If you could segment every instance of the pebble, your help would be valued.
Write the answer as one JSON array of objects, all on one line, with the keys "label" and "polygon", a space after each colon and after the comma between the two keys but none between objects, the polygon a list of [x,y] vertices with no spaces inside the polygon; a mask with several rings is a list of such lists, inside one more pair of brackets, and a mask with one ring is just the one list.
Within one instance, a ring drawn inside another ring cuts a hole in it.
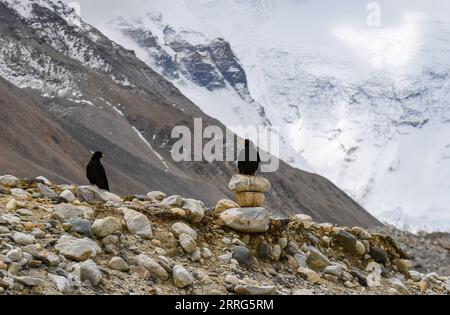
[{"label": "pebble", "polygon": [[83,261],[94,257],[98,254],[101,253],[101,249],[96,242],[90,239],[86,238],[82,239],[78,239],[67,235],[63,235],[56,243],[55,248],[58,251],[64,256],[69,259],[77,261]]},{"label": "pebble", "polygon": [[419,272],[414,270],[410,270],[409,273],[410,278],[414,281],[417,282],[421,280],[422,280],[423,276],[424,276],[423,274]]},{"label": "pebble", "polygon": [[80,275],[81,281],[84,281],[89,280],[93,286],[97,286],[100,282],[102,279],[102,273],[95,262],[93,260],[89,259],[79,264],[80,270]]},{"label": "pebble", "polygon": [[233,256],[230,252],[226,253],[222,255],[218,256],[218,258],[221,262],[225,263],[229,263],[230,261],[233,257]]},{"label": "pebble", "polygon": [[69,190],[64,190],[60,195],[60,197],[65,199],[68,203],[73,203],[76,199],[75,195]]},{"label": "pebble", "polygon": [[237,277],[233,275],[227,275],[225,279],[225,282],[229,284],[235,285],[239,285],[240,283],[240,279]]},{"label": "pebble", "polygon": [[239,264],[240,265],[247,268],[251,267],[254,263],[254,258],[248,248],[244,246],[235,246],[233,250],[233,256],[232,256]]},{"label": "pebble", "polygon": [[11,249],[6,255],[6,257],[12,261],[18,261],[22,258],[23,254],[22,250],[20,249]]},{"label": "pebble", "polygon": [[388,262],[388,258],[387,254],[385,250],[379,247],[374,246],[374,247],[371,248],[370,253],[371,257],[378,263],[382,264],[386,264]]},{"label": "pebble", "polygon": [[81,235],[84,235],[89,237],[93,235],[92,232],[92,224],[90,220],[84,219],[73,219],[68,221],[69,227],[69,231],[71,231],[77,233]]},{"label": "pebble", "polygon": [[12,211],[16,210],[17,206],[17,201],[14,199],[10,199],[6,205],[6,209]]},{"label": "pebble", "polygon": [[333,275],[339,278],[340,278],[343,272],[343,270],[341,266],[339,265],[331,265],[329,266],[328,266],[323,269],[323,273]]},{"label": "pebble", "polygon": [[136,257],[139,265],[145,268],[151,273],[153,274],[160,279],[166,281],[169,277],[169,276],[167,272],[161,265],[151,258],[145,255],[145,254],[141,254]]},{"label": "pebble", "polygon": [[153,192],[149,192],[146,197],[150,200],[154,200],[161,201],[165,199],[167,197],[165,193],[158,191],[151,191]]},{"label": "pebble", "polygon": [[42,279],[26,276],[22,276],[24,277],[15,277],[15,279],[14,280],[19,282],[27,286],[32,287],[40,286],[43,284],[43,280],[40,280]]},{"label": "pebble", "polygon": [[22,200],[27,200],[31,199],[31,194],[30,194],[24,190],[19,188],[14,188],[10,190],[10,192],[12,196]]},{"label": "pebble", "polygon": [[123,210],[124,217],[128,231],[144,239],[153,239],[153,233],[152,229],[151,224],[147,216],[134,210],[128,209]]},{"label": "pebble", "polygon": [[329,259],[324,255],[316,248],[311,246],[312,247],[309,247],[310,254],[308,258],[307,262],[310,267],[314,269],[322,269],[330,265],[331,263]]},{"label": "pebble", "polygon": [[364,244],[360,241],[359,240],[356,242],[355,249],[355,253],[359,256],[364,256],[366,252],[366,248]]},{"label": "pebble", "polygon": [[297,269],[297,272],[310,283],[315,284],[319,282],[321,278],[320,277],[316,272],[308,268],[303,268],[301,267]]},{"label": "pebble", "polygon": [[197,234],[190,226],[186,224],[181,222],[176,222],[178,223],[173,224],[171,228],[177,238],[179,238],[179,236],[183,234],[187,234],[191,236],[194,240],[197,240]]},{"label": "pebble", "polygon": [[192,199],[184,199],[181,208],[187,211],[187,217],[196,223],[201,222],[205,214],[206,207],[202,201],[200,201]]},{"label": "pebble", "polygon": [[36,238],[40,239],[44,239],[46,237],[46,233],[40,229],[36,228],[33,228],[31,232],[32,235]]},{"label": "pebble", "polygon": [[177,195],[172,195],[174,196],[170,196],[162,200],[161,205],[171,207],[181,207],[183,203],[183,199],[181,196]]}]

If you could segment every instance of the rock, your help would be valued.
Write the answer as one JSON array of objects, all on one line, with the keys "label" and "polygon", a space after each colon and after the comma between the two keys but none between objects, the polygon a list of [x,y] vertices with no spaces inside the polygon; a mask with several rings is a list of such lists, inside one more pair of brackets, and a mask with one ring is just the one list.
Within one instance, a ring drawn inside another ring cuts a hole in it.
[{"label": "rock", "polygon": [[244,246],[235,246],[233,250],[233,257],[239,264],[240,265],[247,268],[251,267],[254,263],[254,258],[248,248]]},{"label": "rock", "polygon": [[11,232],[8,227],[4,226],[0,226],[0,234],[7,234]]},{"label": "rock", "polygon": [[32,244],[36,241],[35,237],[32,235],[16,232],[15,234],[14,232],[13,239],[16,244],[18,244],[24,246]]},{"label": "rock", "polygon": [[240,207],[262,207],[265,201],[265,196],[263,193],[253,192],[237,192],[236,195],[237,202]]},{"label": "rock", "polygon": [[308,258],[307,262],[310,267],[314,269],[322,269],[330,265],[331,264],[330,260],[317,249],[317,248],[310,246],[309,248],[310,254]]},{"label": "rock", "polygon": [[445,288],[449,294],[450,292],[450,277],[448,277],[445,283]]},{"label": "rock", "polygon": [[206,248],[203,248],[202,252],[202,256],[203,258],[208,259],[212,257],[213,255],[210,249]]},{"label": "rock", "polygon": [[105,237],[102,239],[102,244],[106,245],[109,244],[115,244],[119,243],[119,239],[118,236],[114,235],[110,235]]},{"label": "rock", "polygon": [[12,261],[20,261],[18,260],[22,259],[23,254],[22,250],[17,248],[18,249],[13,249],[7,252],[6,257]]},{"label": "rock", "polygon": [[123,211],[124,217],[128,231],[133,234],[137,235],[144,239],[153,239],[153,233],[151,225],[149,219],[145,215],[134,210],[128,209],[125,208]]},{"label": "rock", "polygon": [[180,244],[184,251],[185,251],[190,254],[192,254],[196,249],[196,244],[194,239],[188,234],[184,233],[180,235],[179,240]]},{"label": "rock", "polygon": [[230,252],[226,253],[222,255],[218,256],[218,258],[221,262],[226,263],[230,263],[230,262],[233,257],[233,256]]},{"label": "rock", "polygon": [[234,290],[236,294],[240,295],[261,296],[274,295],[276,292],[276,288],[272,286],[265,286],[245,285],[237,285]]},{"label": "rock", "polygon": [[410,278],[414,281],[417,282],[421,280],[424,276],[423,274],[419,272],[414,270],[410,270],[409,273]]},{"label": "rock", "polygon": [[258,258],[262,260],[269,260],[271,257],[271,253],[272,249],[270,245],[266,242],[264,242],[260,244],[258,248]]},{"label": "rock", "polygon": [[372,236],[372,235],[365,230],[359,227],[354,227],[350,230],[362,240],[370,240]]},{"label": "rock", "polygon": [[11,175],[3,175],[5,176],[0,176],[0,184],[7,187],[14,188],[19,188],[21,187],[21,183],[19,179],[18,178]]},{"label": "rock", "polygon": [[2,220],[6,222],[10,225],[16,224],[20,224],[21,223],[21,219],[11,214],[7,213],[7,214],[0,215],[0,220]]},{"label": "rock", "polygon": [[34,213],[31,211],[27,209],[19,209],[16,211],[16,215],[17,214],[24,217],[31,216],[33,216]]},{"label": "rock", "polygon": [[52,216],[60,220],[64,221],[76,219],[89,219],[89,220],[93,218],[94,212],[91,207],[81,206],[77,206],[66,204],[60,204],[55,207]]},{"label": "rock", "polygon": [[340,230],[335,237],[335,243],[341,246],[348,251],[351,252],[355,251],[356,246],[357,242],[357,238],[350,233],[344,230]]},{"label": "rock", "polygon": [[71,292],[71,287],[69,281],[65,277],[57,275],[52,274],[48,274],[50,278],[54,281],[59,291],[64,294],[70,294]]},{"label": "rock", "polygon": [[122,231],[122,224],[120,220],[116,218],[112,217],[107,217],[103,219],[99,219],[95,220],[92,226],[92,231],[94,235],[101,237],[105,237],[114,233]]},{"label": "rock", "polygon": [[76,193],[80,201],[89,203],[93,202],[108,203],[106,202],[121,203],[123,199],[114,194],[104,190],[99,189],[95,186],[79,186]]},{"label": "rock", "polygon": [[125,272],[131,271],[130,270],[130,268],[126,261],[120,257],[113,257],[108,263],[108,267],[114,270]]},{"label": "rock", "polygon": [[239,285],[240,283],[240,279],[233,275],[230,275],[228,274],[225,279],[225,283],[226,283],[234,285]]},{"label": "rock", "polygon": [[296,263],[297,268],[303,268],[307,267],[307,258],[305,254],[303,252],[299,251],[293,257]]},{"label": "rock", "polygon": [[406,295],[411,295],[411,293],[400,279],[396,278],[391,278],[387,280],[389,281],[388,282],[396,288],[401,294]]},{"label": "rock", "polygon": [[81,235],[90,236],[92,236],[92,222],[86,219],[73,219],[68,221],[70,225],[70,231],[72,231]]},{"label": "rock", "polygon": [[297,214],[293,217],[293,221],[294,220],[300,223],[309,222],[313,222],[313,220],[311,216],[304,214]]},{"label": "rock", "polygon": [[50,199],[57,198],[58,196],[52,189],[45,185],[40,183],[38,183],[37,186],[39,190],[43,196]]},{"label": "rock", "polygon": [[145,255],[145,254],[141,254],[136,257],[138,264],[146,269],[151,273],[160,279],[166,281],[169,277],[169,276],[167,272],[161,265],[151,258]]},{"label": "rock", "polygon": [[203,202],[197,200],[191,199],[184,199],[181,208],[187,211],[187,217],[196,223],[201,222],[204,216],[205,212],[205,206]]},{"label": "rock", "polygon": [[86,238],[82,239],[77,239],[73,237],[67,235],[63,235],[56,244],[55,249],[64,256],[69,259],[77,261],[84,261],[90,258],[94,258],[97,254],[101,253],[101,249],[98,244],[90,239]]},{"label": "rock", "polygon": [[293,294],[293,295],[306,296],[314,295],[314,294],[311,290],[307,289],[300,289],[296,290]]},{"label": "rock", "polygon": [[278,241],[278,243],[281,248],[281,249],[285,249],[288,245],[288,239],[286,238],[280,238]]},{"label": "rock", "polygon": [[268,191],[271,187],[270,182],[262,177],[250,176],[240,175],[236,175],[232,177],[232,178],[229,184],[229,190],[236,192],[257,192],[264,193]]},{"label": "rock", "polygon": [[411,267],[411,263],[409,260],[403,259],[396,259],[395,258],[394,263],[397,267],[399,269],[397,270],[404,274],[408,275]]},{"label": "rock", "polygon": [[171,208],[171,212],[174,217],[186,218],[185,217],[187,216],[187,212],[183,209],[179,208]]},{"label": "rock", "polygon": [[195,249],[195,251],[191,254],[189,258],[192,260],[190,261],[196,262],[200,262],[201,260],[202,254],[201,256],[201,251],[199,249]]},{"label": "rock", "polygon": [[180,265],[177,265],[173,267],[172,274],[173,280],[176,287],[180,288],[184,288],[189,286],[193,284],[194,280],[192,276],[184,267]]},{"label": "rock", "polygon": [[43,231],[37,228],[33,228],[31,232],[31,233],[35,238],[40,239],[44,239],[46,237],[46,233]]},{"label": "rock", "polygon": [[27,276],[22,276],[24,277],[15,277],[14,280],[27,286],[32,287],[40,286],[44,283],[43,282],[41,279]]},{"label": "rock", "polygon": [[80,275],[81,281],[84,281],[89,280],[92,284],[93,286],[97,286],[100,282],[102,279],[102,273],[95,262],[89,259],[79,264],[80,268]]},{"label": "rock", "polygon": [[71,203],[75,201],[76,199],[75,195],[69,190],[65,190],[59,195],[62,199],[63,198],[69,203]]},{"label": "rock", "polygon": [[197,240],[197,233],[191,227],[186,224],[181,222],[176,222],[178,223],[173,224],[171,228],[177,238],[179,238],[179,236],[183,234],[187,234],[191,236],[194,240]]},{"label": "rock", "polygon": [[271,258],[276,262],[278,262],[280,259],[282,251],[280,246],[277,244],[273,246],[271,254]]},{"label": "rock", "polygon": [[364,244],[360,241],[358,240],[355,245],[355,253],[359,256],[364,256],[366,252],[366,248]]},{"label": "rock", "polygon": [[55,266],[59,265],[60,261],[59,257],[51,252],[43,251],[38,254],[37,257],[38,258],[43,261],[48,265],[51,266]]},{"label": "rock", "polygon": [[223,199],[218,202],[217,202],[216,206],[214,210],[217,213],[221,213],[226,210],[234,208],[239,208],[239,205],[235,202],[227,199]]},{"label": "rock", "polygon": [[371,248],[370,253],[371,257],[378,263],[385,264],[388,262],[388,258],[387,254],[385,250],[379,247],[374,246],[374,247]]},{"label": "rock", "polygon": [[183,199],[182,197],[177,195],[173,195],[164,199],[161,203],[161,205],[171,207],[181,207],[183,203]]},{"label": "rock", "polygon": [[17,202],[14,198],[10,199],[6,205],[6,209],[10,211],[13,211],[17,209]]},{"label": "rock", "polygon": [[10,194],[14,197],[18,199],[24,200],[28,200],[31,199],[31,194],[30,194],[24,190],[19,188],[14,188],[10,190]]},{"label": "rock", "polygon": [[268,231],[270,227],[270,218],[268,212],[263,208],[233,208],[225,211],[221,213],[220,217],[223,221],[225,225],[237,231],[247,233],[263,233]]},{"label": "rock", "polygon": [[46,185],[51,185],[51,183],[46,177],[42,176],[37,176],[35,180],[42,183]]},{"label": "rock", "polygon": [[326,274],[330,274],[335,276],[339,278],[340,278],[343,272],[343,268],[339,265],[332,265],[328,266],[323,269],[323,273]]},{"label": "rock", "polygon": [[313,284],[315,284],[319,282],[321,278],[320,277],[316,272],[308,268],[298,268],[297,270],[299,274],[309,282]]},{"label": "rock", "polygon": [[161,201],[165,199],[167,197],[165,193],[158,191],[151,191],[153,192],[149,192],[146,197],[150,200],[154,200]]}]

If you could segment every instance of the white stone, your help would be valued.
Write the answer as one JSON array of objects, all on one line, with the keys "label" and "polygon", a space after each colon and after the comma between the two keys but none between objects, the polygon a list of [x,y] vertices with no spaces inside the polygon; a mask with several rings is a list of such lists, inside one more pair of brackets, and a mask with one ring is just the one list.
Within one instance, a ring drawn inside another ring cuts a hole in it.
[{"label": "white stone", "polygon": [[11,175],[3,175],[5,176],[0,176],[0,184],[5,186],[10,187],[20,188],[21,186],[20,180],[16,177]]},{"label": "white stone", "polygon": [[64,294],[70,294],[71,292],[71,288],[69,282],[65,277],[57,275],[52,274],[48,274],[50,278],[54,281],[59,291]]},{"label": "white stone", "polygon": [[270,183],[267,179],[260,177],[254,176],[236,175],[230,180],[229,187],[230,190],[236,192],[259,192],[264,193],[268,191],[271,187]]},{"label": "white stone", "polygon": [[123,211],[124,217],[128,231],[133,234],[137,235],[145,239],[153,239],[153,233],[151,225],[149,219],[143,214],[131,209],[124,208]]},{"label": "white stone", "polygon": [[75,219],[88,219],[88,220],[92,219],[94,215],[94,211],[90,207],[82,206],[77,206],[66,204],[60,204],[55,207],[52,216],[63,221],[65,221]]},{"label": "white stone", "polygon": [[25,234],[20,232],[16,232],[15,234],[14,232],[13,239],[16,244],[18,244],[24,246],[32,244],[36,241],[35,237],[33,235]]},{"label": "white stone", "polygon": [[95,202],[108,203],[106,202],[120,203],[122,202],[122,198],[112,193],[105,190],[102,190],[95,186],[80,186],[77,190],[77,195],[80,200],[80,201],[91,202]]},{"label": "white stone", "polygon": [[68,190],[64,190],[60,195],[60,197],[64,198],[67,202],[71,203],[75,201],[76,199],[75,195],[71,192],[73,191]]},{"label": "white stone", "polygon": [[220,217],[226,226],[237,231],[247,233],[260,233],[267,232],[270,227],[270,217],[267,211],[263,208],[234,208],[223,211],[220,215]]},{"label": "white stone", "polygon": [[165,206],[174,207],[181,207],[183,202],[183,198],[181,196],[177,195],[173,195],[166,198],[161,202],[161,205]]},{"label": "white stone", "polygon": [[14,188],[10,190],[11,195],[17,198],[18,199],[26,200],[31,199],[31,195],[29,193],[22,189],[18,188]]},{"label": "white stone", "polygon": [[188,215],[187,217],[192,220],[192,221],[197,223],[202,221],[203,218],[205,213],[205,206],[203,202],[197,200],[191,199],[184,199],[183,203],[182,204],[182,209],[186,210]]},{"label": "white stone", "polygon": [[194,239],[188,234],[184,233],[180,235],[179,240],[180,244],[184,251],[185,251],[190,254],[192,254],[196,249],[196,244]]},{"label": "white stone", "polygon": [[165,193],[158,191],[152,191],[147,194],[147,198],[151,200],[153,199],[156,200],[161,201],[165,199],[167,197]]},{"label": "white stone", "polygon": [[365,246],[362,242],[358,240],[356,243],[355,247],[355,251],[358,256],[362,256],[365,255],[366,251],[366,247]]},{"label": "white stone", "polygon": [[89,260],[82,262],[79,264],[80,268],[80,273],[81,281],[89,280],[92,284],[92,285],[97,286],[100,282],[102,278],[102,273],[95,262],[89,259]]}]

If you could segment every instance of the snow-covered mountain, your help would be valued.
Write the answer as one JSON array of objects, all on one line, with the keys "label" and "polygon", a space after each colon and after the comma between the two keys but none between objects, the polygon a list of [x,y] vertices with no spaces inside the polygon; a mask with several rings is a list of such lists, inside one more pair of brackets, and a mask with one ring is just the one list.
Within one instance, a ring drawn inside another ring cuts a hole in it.
[{"label": "snow-covered mountain", "polygon": [[[380,219],[411,230],[450,230],[450,107],[449,103],[450,67],[450,34],[442,1],[381,1],[381,26],[367,27],[367,1],[347,0],[338,2],[294,0],[216,0],[130,1],[125,8],[119,2],[108,1],[108,10],[102,10],[102,0],[94,4],[81,0],[83,16],[121,44],[135,50],[140,57],[171,81],[206,112],[230,126],[257,123],[279,127],[284,143],[279,156],[297,168],[311,168],[335,182]],[[219,53],[227,59],[225,73],[214,59],[214,51]]]}]

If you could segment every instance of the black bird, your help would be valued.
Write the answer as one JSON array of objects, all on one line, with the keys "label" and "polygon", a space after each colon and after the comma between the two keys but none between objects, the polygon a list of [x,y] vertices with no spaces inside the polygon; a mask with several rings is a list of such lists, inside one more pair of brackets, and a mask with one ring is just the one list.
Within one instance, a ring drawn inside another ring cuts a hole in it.
[{"label": "black bird", "polygon": [[95,152],[92,157],[87,167],[86,172],[87,177],[91,185],[95,185],[99,188],[105,190],[110,191],[108,182],[105,170],[103,166],[100,161],[103,157],[103,152]]},{"label": "black bird", "polygon": [[260,161],[261,163],[259,152],[255,149],[254,145],[247,138],[245,141],[245,149],[240,152],[238,159],[238,164],[239,174],[243,175],[254,176],[259,167]]}]

